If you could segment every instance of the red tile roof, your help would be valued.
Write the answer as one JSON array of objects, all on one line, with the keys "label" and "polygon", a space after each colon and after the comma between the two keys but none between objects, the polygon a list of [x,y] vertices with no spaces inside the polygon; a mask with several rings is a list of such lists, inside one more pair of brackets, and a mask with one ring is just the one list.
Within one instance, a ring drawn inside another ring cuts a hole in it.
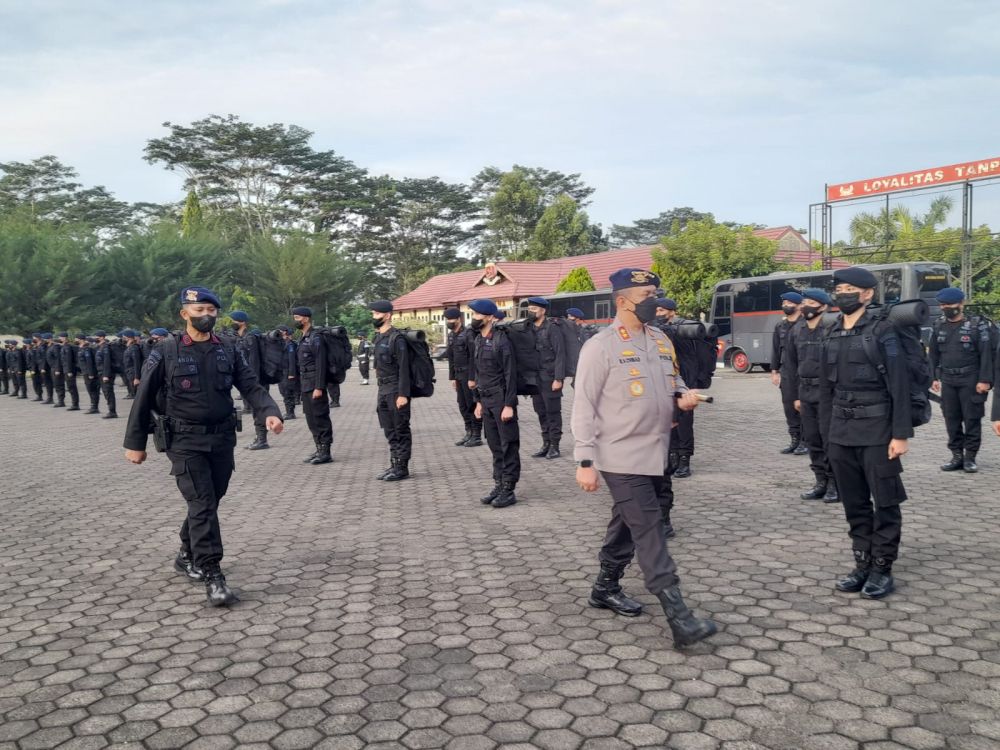
[{"label": "red tile roof", "polygon": [[[522,299],[529,296],[554,294],[558,284],[572,269],[582,266],[587,268],[598,290],[610,288],[609,275],[622,267],[648,268],[652,262],[652,250],[657,246],[643,246],[536,262],[516,262],[499,261],[495,265],[502,280],[492,285],[484,283],[485,270],[480,269],[436,276],[393,302],[396,310],[432,309],[467,302],[480,297],[495,299]],[[755,235],[778,241],[791,231],[799,239],[798,246],[790,255],[779,251],[779,259],[798,265],[810,266],[820,260],[820,256],[794,228],[787,226],[753,231]],[[835,260],[834,267],[845,267],[850,264]]]}]

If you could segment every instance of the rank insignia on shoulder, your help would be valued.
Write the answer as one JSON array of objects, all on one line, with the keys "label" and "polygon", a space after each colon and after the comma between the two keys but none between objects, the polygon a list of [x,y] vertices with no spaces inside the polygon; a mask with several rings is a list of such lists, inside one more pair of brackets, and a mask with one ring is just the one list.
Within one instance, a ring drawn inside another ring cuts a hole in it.
[{"label": "rank insignia on shoulder", "polygon": [[632,381],[629,386],[629,390],[630,394],[634,397],[638,397],[643,395],[645,389],[643,383],[640,381]]},{"label": "rank insignia on shoulder", "polygon": [[627,341],[631,340],[631,336],[629,332],[625,326],[619,326],[617,330],[619,336],[623,341]]},{"label": "rank insignia on shoulder", "polygon": [[622,351],[621,355],[624,356],[635,356],[635,352],[632,350],[627,350],[627,349]]}]

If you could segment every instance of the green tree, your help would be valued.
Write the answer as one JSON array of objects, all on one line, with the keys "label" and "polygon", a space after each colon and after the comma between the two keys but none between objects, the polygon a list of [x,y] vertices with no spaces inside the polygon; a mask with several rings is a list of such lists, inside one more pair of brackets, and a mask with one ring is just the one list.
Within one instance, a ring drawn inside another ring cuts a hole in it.
[{"label": "green tree", "polygon": [[560,195],[545,210],[537,223],[523,258],[530,260],[544,260],[584,254],[591,249],[590,242],[591,236],[587,214],[579,209],[573,199],[567,195]]},{"label": "green tree", "polygon": [[714,216],[710,213],[697,211],[690,207],[677,207],[661,213],[655,218],[637,220],[630,225],[613,225],[609,233],[609,242],[614,247],[629,247],[659,244],[663,238],[684,229],[691,221],[715,221]]},{"label": "green tree", "polygon": [[652,270],[661,277],[663,287],[669,296],[675,299],[682,314],[693,316],[708,308],[715,283],[727,278],[758,276],[785,269],[786,265],[774,259],[778,243],[754,235],[749,227],[734,229],[707,219],[689,222],[685,230],[664,238],[660,248],[653,250]]},{"label": "green tree", "polygon": [[203,212],[196,191],[192,189],[188,193],[183,209],[181,221],[181,233],[183,237],[188,238],[198,233],[203,228]]},{"label": "green tree", "polygon": [[538,221],[544,211],[542,192],[534,186],[523,171],[515,169],[503,175],[496,190],[490,197],[486,205],[487,213],[483,246],[485,257],[504,257],[510,260],[517,260],[524,257]]},{"label": "green tree", "polygon": [[557,293],[571,292],[587,292],[597,290],[589,271],[586,267],[581,266],[572,269],[558,284],[556,290]]},{"label": "green tree", "polygon": [[855,215],[850,222],[849,229],[852,245],[868,247],[886,245],[902,236],[919,232],[934,232],[938,226],[944,223],[954,204],[953,199],[949,196],[939,196],[932,201],[927,212],[922,215],[916,215],[906,206],[883,207],[878,213],[862,212]]}]

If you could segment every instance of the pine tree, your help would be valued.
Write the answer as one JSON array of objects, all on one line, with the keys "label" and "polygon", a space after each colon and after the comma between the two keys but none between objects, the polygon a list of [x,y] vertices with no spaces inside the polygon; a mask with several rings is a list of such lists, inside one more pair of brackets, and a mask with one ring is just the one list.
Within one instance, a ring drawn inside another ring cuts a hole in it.
[{"label": "pine tree", "polygon": [[556,293],[571,292],[582,292],[595,291],[596,287],[590,274],[586,267],[575,267],[557,284]]},{"label": "pine tree", "polygon": [[202,226],[203,222],[203,214],[199,200],[195,191],[191,190],[188,194],[184,207],[182,217],[181,230],[183,238],[189,238],[198,232]]}]

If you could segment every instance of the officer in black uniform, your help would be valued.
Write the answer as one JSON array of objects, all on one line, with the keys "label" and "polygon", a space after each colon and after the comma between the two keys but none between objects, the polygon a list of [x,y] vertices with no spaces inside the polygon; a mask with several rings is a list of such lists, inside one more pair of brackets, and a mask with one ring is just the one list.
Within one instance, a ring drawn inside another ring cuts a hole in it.
[{"label": "officer in black uniform", "polygon": [[[994,390],[991,413],[992,426],[995,434],[1000,438],[1000,397],[998,397],[996,389]],[[1000,346],[996,350],[994,364],[994,373],[1000,373]]]},{"label": "officer in black uniform", "polygon": [[22,338],[21,347],[17,347],[15,342],[16,361],[18,387],[14,394],[20,399],[27,400],[27,385],[28,373],[31,367],[31,353],[30,346],[32,341],[28,338]]},{"label": "officer in black uniform", "polygon": [[775,327],[772,338],[771,363],[771,382],[780,388],[783,408],[790,439],[790,445],[779,452],[783,454],[806,455],[809,449],[801,439],[801,422],[800,417],[794,406],[797,396],[793,373],[789,370],[786,349],[788,342],[788,335],[793,326],[801,320],[800,308],[803,296],[795,292],[786,292],[780,296],[782,303],[782,311],[785,317]]},{"label": "officer in black uniform", "polygon": [[185,335],[166,342],[153,351],[147,361],[128,421],[125,440],[126,460],[139,465],[145,460],[148,434],[153,426],[154,412],[162,408],[170,438],[166,451],[178,487],[187,502],[187,516],[180,530],[181,548],[173,565],[193,581],[205,581],[208,602],[213,606],[226,606],[239,600],[227,584],[220,565],[224,553],[217,508],[226,491],[233,471],[237,421],[231,390],[234,385],[256,413],[263,413],[266,427],[277,434],[283,430],[279,409],[257,380],[257,374],[240,351],[211,334],[222,304],[216,294],[202,287],[189,287],[181,291],[181,316],[185,322]]},{"label": "officer in black uniform", "polygon": [[531,455],[535,458],[555,459],[561,456],[560,443],[562,435],[562,411],[561,404],[563,383],[566,372],[566,355],[561,334],[547,318],[548,300],[541,297],[529,297],[527,311],[534,320],[536,339],[536,348],[539,354],[539,393],[532,396],[532,403],[539,420],[543,443],[541,448]]},{"label": "officer in black uniform", "polygon": [[494,327],[499,312],[494,302],[487,299],[477,299],[468,304],[473,313],[471,331],[477,334],[473,340],[473,351],[466,385],[473,393],[476,400],[474,414],[485,430],[486,440],[492,454],[492,473],[494,488],[479,500],[482,503],[499,509],[516,504],[515,488],[520,476],[519,429],[517,416],[516,365],[514,351],[505,331]]},{"label": "officer in black uniform", "polygon": [[982,420],[985,413],[985,403],[994,380],[993,363],[993,346],[990,323],[977,316],[968,319],[964,313],[965,294],[958,288],[945,288],[937,294],[943,316],[934,326],[930,342],[930,360],[933,371],[932,390],[941,394],[941,406],[948,433],[948,446],[952,454],[952,460],[940,467],[942,471],[954,471],[962,469],[968,473],[978,472],[976,458],[981,444]]},{"label": "officer in black uniform", "polygon": [[389,300],[378,300],[368,304],[372,314],[372,324],[378,332],[373,344],[378,387],[377,404],[378,419],[389,444],[391,465],[375,478],[386,481],[399,481],[409,477],[408,465],[412,450],[409,349],[402,335],[392,325],[393,306]]},{"label": "officer in black uniform", "polygon": [[40,334],[40,341],[39,348],[36,355],[36,364],[41,374],[41,383],[44,390],[45,396],[43,403],[49,405],[54,405],[54,382],[52,361],[50,361],[53,337],[52,333],[48,332],[44,332]]},{"label": "officer in black uniform", "polygon": [[[248,328],[249,316],[244,310],[233,310],[229,315],[236,325],[236,346],[244,353],[247,360],[263,387],[268,390],[263,384],[263,366],[262,345],[259,332]],[[254,420],[255,440],[245,447],[249,450],[268,449],[267,434],[267,428],[263,421],[263,415],[257,412]],[[250,411],[245,403],[243,411]]]},{"label": "officer in black uniform", "polygon": [[86,414],[95,414],[99,413],[98,405],[100,396],[101,382],[95,357],[96,352],[91,339],[82,333],[75,336],[78,346],[76,354],[77,368],[83,379],[83,384],[89,396],[90,406]]},{"label": "officer in black uniform", "polygon": [[443,314],[448,328],[446,354],[449,365],[449,378],[457,395],[458,408],[465,427],[465,435],[454,445],[465,447],[477,447],[482,445],[482,420],[475,417],[476,399],[468,385],[474,342],[476,334],[474,330],[465,326],[461,310],[453,307],[445,310]]},{"label": "officer in black uniform", "polygon": [[278,385],[279,392],[282,397],[285,409],[283,420],[296,419],[295,408],[300,396],[297,350],[298,346],[292,335],[291,329],[284,325],[279,325],[276,329],[282,337],[282,353],[280,373],[281,380]]},{"label": "officer in black uniform", "polygon": [[295,327],[303,333],[296,352],[303,412],[315,443],[316,451],[302,462],[317,465],[329,463],[333,461],[330,451],[333,441],[333,433],[327,389],[328,375],[327,354],[321,334],[314,329],[312,323],[313,309],[303,306],[291,309]]},{"label": "officer in black uniform", "polygon": [[372,350],[372,346],[368,339],[366,334],[362,333],[358,335],[357,356],[359,371],[361,378],[361,385],[368,385],[370,373],[370,362]]},{"label": "officer in black uniform", "polygon": [[68,392],[70,399],[70,405],[67,411],[79,411],[79,392],[77,382],[79,371],[77,360],[78,350],[74,343],[70,342],[68,334],[60,332],[60,368],[64,384],[64,392]]},{"label": "officer in black uniform", "polygon": [[828,461],[826,443],[829,426],[829,413],[820,411],[821,395],[822,358],[826,329],[822,322],[822,316],[829,306],[830,296],[821,289],[811,288],[803,291],[802,321],[791,329],[786,353],[789,361],[788,374],[794,386],[797,396],[795,407],[801,417],[802,440],[809,450],[810,466],[815,478],[814,486],[799,495],[804,500],[822,500],[826,503],[833,503],[839,500],[836,483]]},{"label": "officer in black uniform", "polygon": [[37,396],[31,401],[38,402],[43,402],[42,372],[45,352],[42,344],[41,333],[36,332],[32,334],[28,357],[28,364],[33,390]]},{"label": "officer in black uniform", "polygon": [[[900,505],[907,497],[900,475],[903,471],[900,457],[908,451],[908,440],[914,435],[911,413],[910,386],[904,352],[891,322],[874,319],[867,307],[873,300],[878,279],[868,270],[858,266],[834,271],[835,293],[831,301],[841,312],[825,339],[821,385],[821,407],[831,412],[827,446],[828,456],[844,508],[856,564],[855,570],[835,584],[839,591],[859,592],[866,598],[883,598],[894,590],[892,566],[898,555],[902,522]],[[881,362],[871,363],[862,340],[869,336],[876,342]]]},{"label": "officer in black uniform", "polygon": [[115,372],[111,344],[107,340],[105,331],[99,330],[95,332],[96,343],[95,362],[100,380],[101,392],[105,400],[107,412],[102,418],[106,419],[117,418],[116,405],[114,386]]},{"label": "officer in black uniform", "polygon": [[0,394],[10,394],[10,379],[11,373],[10,366],[8,362],[7,354],[10,348],[11,339],[5,339],[3,343],[4,347],[0,352]]},{"label": "officer in black uniform", "polygon": [[46,352],[46,364],[52,384],[55,399],[54,408],[65,408],[65,379],[62,369],[62,344],[66,339],[67,334],[59,333],[56,337],[49,340]]},{"label": "officer in black uniform", "polygon": [[576,326],[577,337],[581,345],[591,338],[598,330],[597,326],[585,323],[585,315],[581,308],[572,307],[567,309],[565,318]]},{"label": "officer in black uniform", "polygon": [[[698,381],[699,365],[695,339],[678,335],[678,328],[681,324],[692,322],[678,316],[676,300],[666,297],[659,297],[657,301],[657,325],[670,339],[676,354],[681,376],[686,383],[692,384]],[[671,453],[668,468],[668,484],[671,488],[670,493],[672,499],[672,481],[670,475],[677,478],[686,478],[692,475],[691,461],[695,449],[694,432],[694,410],[679,410],[675,415],[676,424],[671,430]],[[665,518],[669,529],[668,533],[673,531],[668,512]]]},{"label": "officer in black uniform", "polygon": [[143,359],[139,332],[128,328],[124,333],[125,347],[123,362],[128,394],[128,398],[134,398],[142,371]]}]

